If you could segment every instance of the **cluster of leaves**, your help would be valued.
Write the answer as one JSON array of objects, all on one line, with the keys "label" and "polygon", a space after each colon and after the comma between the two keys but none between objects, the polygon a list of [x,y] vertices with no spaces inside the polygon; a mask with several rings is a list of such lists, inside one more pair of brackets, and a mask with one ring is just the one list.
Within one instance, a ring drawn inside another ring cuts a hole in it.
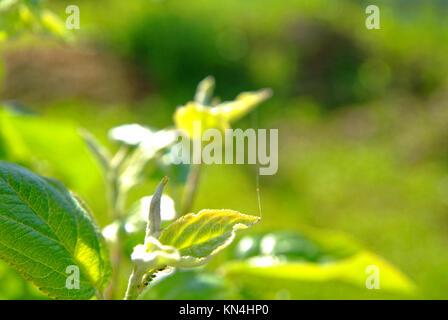
[{"label": "cluster of leaves", "polygon": [[[19,270],[19,271],[42,290],[51,296],[64,299],[87,299],[94,295],[101,297],[110,277],[111,271],[106,242],[93,221],[92,214],[79,198],[68,191],[62,184],[55,180],[39,176],[24,168],[2,161],[0,165],[0,220],[2,228],[0,239],[0,257]],[[132,257],[138,271],[144,274],[167,266],[180,267],[191,267],[205,263],[229,244],[233,240],[236,230],[248,227],[259,220],[258,218],[244,215],[234,211],[218,210],[205,210],[196,215],[190,214],[181,218],[169,226],[160,236],[160,241],[148,235],[144,245],[140,245],[135,248]],[[68,266],[78,266],[80,271],[79,290],[71,290],[66,286]]]},{"label": "cluster of leaves", "polygon": [[[203,210],[196,214],[190,213],[182,216],[162,229],[162,223],[176,216],[172,199],[162,193],[167,182],[165,177],[152,196],[143,198],[128,208],[126,195],[146,177],[144,169],[150,161],[170,153],[178,128],[188,133],[194,120],[214,119],[208,126],[222,130],[228,127],[231,121],[241,116],[270,95],[269,90],[242,94],[234,101],[220,104],[212,102],[213,78],[207,78],[200,84],[194,101],[177,109],[174,118],[177,128],[158,130],[136,124],[125,125],[109,130],[109,138],[120,145],[114,155],[85,130],[80,131],[83,140],[103,170],[109,200],[110,224],[100,232],[89,209],[80,199],[55,180],[43,177],[16,165],[0,161],[0,227],[5,232],[0,233],[0,257],[19,270],[21,274],[50,296],[62,299],[88,299],[94,296],[101,298],[111,280],[113,285],[121,279],[116,277],[116,261],[110,261],[108,251],[119,252],[124,260],[122,245],[130,235],[144,236],[144,242],[135,246],[130,257],[133,267],[126,295],[126,299],[147,298],[259,298],[255,291],[264,285],[270,286],[268,298],[300,297],[300,291],[310,283],[336,283],[365,288],[366,267],[373,264],[381,269],[381,289],[392,292],[411,294],[415,289],[403,274],[382,259],[343,235],[306,229],[301,232],[274,232],[248,236],[233,244],[236,233],[257,223],[260,219],[231,210]],[[76,132],[76,126],[51,122],[5,109],[1,111],[2,143],[7,147],[0,149],[9,152],[2,156],[27,165],[26,159],[37,157],[40,161],[52,152],[48,146],[58,138],[49,133],[45,140],[33,134],[38,130],[56,127],[65,140],[52,146],[63,149],[67,145],[80,145],[83,141],[67,132]],[[182,270],[204,265],[230,245],[232,250],[225,252],[216,273]],[[68,277],[67,266],[78,266],[80,271],[79,290],[69,289],[66,284]],[[59,166],[56,172],[65,174],[70,178],[70,167],[78,161],[79,154],[69,162],[58,158]],[[189,296],[186,291],[192,286],[196,288]],[[88,168],[78,168],[73,176]],[[236,284],[244,287],[235,291]],[[73,137],[68,144],[67,137]]]},{"label": "cluster of leaves", "polygon": [[[64,299],[97,297],[101,299],[112,273],[105,239],[94,222],[93,216],[80,199],[55,180],[39,176],[26,169],[7,162],[0,162],[0,215],[3,232],[0,241],[0,256],[50,296]],[[131,222],[136,229],[146,220],[146,234],[144,243],[135,247],[131,256],[134,267],[126,298],[136,299],[150,279],[159,270],[169,268],[190,268],[205,264],[232,242],[238,230],[248,228],[260,219],[230,210],[203,210],[197,214],[187,214],[178,219],[161,232],[161,210],[162,192],[168,178],[164,178],[151,199],[148,217],[142,217],[141,212],[144,206],[137,204],[137,216],[126,214],[126,197],[129,191],[141,181],[145,165],[160,152],[170,146],[175,140],[174,129],[168,129],[155,132],[149,128],[134,124],[112,129],[109,134],[111,139],[122,144],[119,150],[114,156],[88,132],[82,129],[81,134],[89,149],[103,170],[109,198],[112,223],[107,230],[112,226],[117,226],[109,238],[113,252],[121,242],[120,231]],[[245,100],[239,99],[225,108],[225,112],[236,110],[241,114],[241,109],[250,109],[258,102],[250,99],[251,94],[246,94]],[[80,269],[79,290],[73,290],[66,286],[68,266],[76,266]],[[6,132],[14,131],[14,116],[5,119]],[[191,118],[176,116],[185,125]],[[21,142],[21,134],[8,136]],[[204,85],[199,85],[197,97],[204,91]],[[28,154],[28,149],[24,146],[22,152]],[[3,111],[5,115],[10,115],[7,111]]]}]

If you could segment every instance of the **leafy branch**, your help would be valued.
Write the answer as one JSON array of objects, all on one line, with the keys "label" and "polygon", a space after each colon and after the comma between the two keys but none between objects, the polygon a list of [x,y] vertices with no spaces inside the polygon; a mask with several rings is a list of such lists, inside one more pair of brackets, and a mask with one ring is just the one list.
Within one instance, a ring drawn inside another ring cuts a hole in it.
[{"label": "leafy branch", "polygon": [[188,214],[180,218],[171,224],[158,236],[160,225],[160,201],[163,189],[167,182],[167,176],[160,183],[152,199],[144,244],[136,246],[131,256],[134,266],[129,281],[125,299],[130,300],[137,299],[146,286],[145,275],[152,277],[154,273],[161,269],[170,268],[192,268],[203,265],[208,262],[232,242],[237,231],[248,228],[259,221],[260,217],[249,216],[230,210],[203,210],[196,214]]},{"label": "leafy branch", "polygon": [[[125,259],[124,250],[125,235],[146,225],[146,235],[143,243],[135,247],[131,256],[133,267],[125,299],[137,299],[157,272],[167,269],[196,267],[206,263],[230,244],[239,230],[247,228],[258,222],[259,218],[242,214],[231,210],[203,210],[196,214],[189,212],[198,189],[200,167],[192,166],[184,190],[183,215],[164,229],[161,228],[164,202],[171,199],[162,194],[169,178],[163,178],[151,199],[149,209],[144,220],[133,213],[135,205],[127,209],[127,199],[130,191],[145,180],[144,168],[153,159],[170,150],[176,140],[179,129],[188,132],[192,122],[205,120],[208,126],[223,129],[229,127],[229,123],[238,118],[269,97],[270,90],[240,94],[235,101],[216,104],[217,98],[213,98],[214,80],[210,76],[199,84],[194,101],[178,108],[174,116],[175,128],[156,130],[137,124],[130,124],[112,128],[109,132],[109,138],[120,146],[113,153],[84,128],[78,132],[102,171],[106,188],[110,224],[100,232],[89,210],[80,199],[55,180],[39,176],[31,171],[6,162],[0,162],[0,226],[4,232],[0,233],[0,257],[18,269],[27,278],[52,297],[63,299],[88,299],[95,296],[99,299],[112,299],[118,296],[123,263]],[[66,285],[70,275],[66,272],[68,266],[79,267],[79,288],[73,290]],[[21,130],[14,130],[14,115],[8,115],[2,122],[16,141],[22,141]],[[137,206],[137,213],[141,212],[145,198]],[[69,130],[62,123],[61,130]],[[198,137],[188,136],[192,140]],[[72,140],[79,141],[79,136]]]}]

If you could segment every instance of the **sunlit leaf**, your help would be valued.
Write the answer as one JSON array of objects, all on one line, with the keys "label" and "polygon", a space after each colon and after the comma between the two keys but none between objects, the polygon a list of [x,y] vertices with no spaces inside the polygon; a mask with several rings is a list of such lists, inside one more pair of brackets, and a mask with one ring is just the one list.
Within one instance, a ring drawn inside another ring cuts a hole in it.
[{"label": "sunlit leaf", "polygon": [[[236,100],[222,103],[215,106],[211,105],[213,91],[215,83],[213,77],[208,77],[199,83],[194,102],[189,102],[184,106],[178,107],[174,115],[174,120],[176,127],[184,132],[188,136],[193,139],[197,139],[201,137],[204,131],[210,129],[217,129],[223,131],[230,128],[230,123],[239,119],[259,104],[269,98],[272,94],[272,90],[268,89],[260,90],[256,92],[244,92],[237,96]],[[194,130],[194,125],[200,123],[200,130]]]},{"label": "sunlit leaf", "polygon": [[272,90],[268,89],[263,89],[256,92],[246,92],[239,94],[235,100],[230,102],[224,102],[213,108],[215,112],[227,121],[232,122],[237,120],[242,117],[249,112],[255,107],[262,102],[268,99],[272,94]]},{"label": "sunlit leaf", "polygon": [[[205,130],[212,129],[224,130],[230,128],[230,124],[222,115],[217,112],[217,110],[194,102],[190,102],[183,106],[178,108],[174,115],[174,120],[176,127],[186,133],[190,138],[195,139],[200,138]],[[200,130],[195,131],[194,128],[195,123],[200,125]]]},{"label": "sunlit leaf", "polygon": [[230,210],[201,210],[198,214],[188,214],[180,218],[165,229],[160,236],[160,243],[175,247],[180,253],[182,257],[182,261],[176,266],[185,267],[193,267],[207,262],[218,253],[228,246],[233,240],[237,231],[248,228],[259,221],[260,217],[251,216]]},{"label": "sunlit leaf", "polygon": [[235,246],[237,260],[228,262],[219,269],[230,278],[241,279],[251,278],[255,283],[259,281],[277,283],[281,281],[287,285],[282,288],[291,292],[304,283],[343,283],[366,289],[366,282],[372,270],[369,268],[376,268],[379,272],[379,282],[381,290],[406,294],[411,294],[415,293],[415,287],[407,277],[393,266],[378,256],[364,249],[352,239],[341,233],[331,232],[310,229],[300,232],[277,232],[254,236],[246,236]]},{"label": "sunlit leaf", "polygon": [[349,258],[338,261],[321,264],[306,262],[282,261],[271,256],[260,257],[256,257],[243,261],[228,262],[221,270],[230,277],[237,277],[248,276],[258,278],[262,278],[266,281],[284,280],[289,281],[291,286],[297,286],[299,282],[319,282],[338,281],[351,284],[361,288],[366,288],[366,284],[369,274],[368,266],[374,266],[378,268],[380,277],[380,289],[388,291],[397,291],[405,293],[413,293],[415,289],[414,285],[399,271],[394,267],[376,255],[366,252],[361,252]]},{"label": "sunlit leaf", "polygon": [[[0,160],[0,257],[19,270],[21,274],[50,296],[62,299],[87,299],[92,297],[95,293],[102,292],[107,284],[110,273],[109,259],[104,240],[93,221],[91,214],[83,203],[66,189],[62,184],[55,180],[39,176],[26,169]],[[66,286],[67,278],[70,274],[66,269],[71,266],[78,267],[80,272],[79,289]]]}]

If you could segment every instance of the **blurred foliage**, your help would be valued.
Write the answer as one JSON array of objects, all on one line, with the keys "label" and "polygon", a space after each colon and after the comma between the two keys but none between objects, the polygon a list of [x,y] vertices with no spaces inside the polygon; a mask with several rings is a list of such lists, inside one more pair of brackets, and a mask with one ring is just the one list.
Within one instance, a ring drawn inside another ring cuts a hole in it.
[{"label": "blurred foliage", "polygon": [[[282,287],[283,293],[292,299],[296,298],[302,283],[313,283],[317,288],[320,283],[333,282],[340,282],[350,284],[365,290],[368,275],[370,275],[369,266],[376,266],[379,271],[379,287],[386,292],[393,292],[412,296],[415,292],[414,286],[408,279],[392,266],[378,257],[364,249],[351,240],[340,234],[318,231],[307,231],[306,233],[290,232],[279,232],[251,237],[243,237],[236,249],[236,255],[246,260],[242,261],[229,261],[219,268],[223,273],[232,279],[239,279],[244,282],[249,280],[250,286],[254,286],[258,277],[260,283],[266,282],[287,281],[290,285]],[[272,299],[276,298],[276,292],[272,291],[264,297]]]},{"label": "blurred foliage", "polygon": [[[59,179],[85,199],[103,227],[109,223],[100,171],[91,158],[78,133],[78,127],[85,127],[109,147],[106,137],[109,128],[127,123],[164,127],[173,125],[172,115],[177,106],[189,101],[198,81],[212,73],[218,81],[217,95],[224,101],[232,99],[243,89],[273,88],[274,96],[249,116],[235,123],[235,127],[280,128],[279,172],[274,176],[260,178],[262,224],[258,224],[251,235],[241,239],[239,245],[250,239],[259,244],[243,254],[234,245],[201,271],[182,271],[162,276],[154,281],[144,298],[159,299],[255,298],[376,299],[403,298],[446,299],[448,287],[448,138],[448,98],[447,94],[448,46],[447,4],[443,1],[384,1],[272,0],[211,2],[206,0],[188,1],[79,1],[82,28],[76,34],[78,43],[61,51],[45,36],[49,30],[40,22],[27,24],[19,16],[19,0],[0,20],[0,54],[5,57],[0,66],[1,96],[9,99],[0,112],[0,158],[15,162]],[[259,213],[255,167],[222,165],[206,167],[202,172],[200,190],[194,210],[207,207],[228,208],[250,213]],[[164,174],[178,174],[178,184],[168,185],[168,193],[178,205],[180,186],[185,178],[185,168],[169,166],[169,154],[149,164],[143,172],[149,178],[131,193],[129,204],[147,195]],[[42,298],[41,294],[26,282],[11,267],[0,263],[0,298]],[[272,269],[250,268],[252,259],[260,255],[261,241],[270,234],[279,238],[273,257],[281,256],[289,265]],[[356,263],[369,264],[373,261],[385,267],[385,285],[394,290],[367,290],[361,286],[367,275]],[[381,30],[369,31],[364,26],[365,6],[376,3],[381,9]],[[74,49],[92,54],[96,64],[77,69],[77,59],[68,53]],[[72,1],[46,1],[41,5],[64,19],[65,9]],[[62,73],[52,82],[44,77],[59,66],[55,61],[71,61],[70,72]],[[139,71],[128,79],[119,74],[102,72],[117,66]],[[362,245],[340,234],[311,231],[305,226],[341,231],[359,239]],[[132,235],[124,245],[129,254],[142,235]],[[122,94],[127,87],[138,88],[139,95]],[[346,249],[337,254],[327,246],[339,244]],[[417,287],[416,296],[398,287],[410,289],[409,282]],[[31,16],[39,20],[41,15],[30,5]],[[104,53],[115,57],[114,64],[100,63],[109,59]],[[353,275],[351,279],[339,275],[341,268],[348,268],[342,273]],[[120,275],[125,283],[130,266]],[[32,69],[44,61],[46,70]],[[27,82],[26,77],[36,77],[39,81]],[[86,79],[92,80],[85,87],[79,86]],[[26,30],[41,36],[26,36]],[[96,78],[87,78],[92,74],[104,74]]]},{"label": "blurred foliage", "polygon": [[[309,297],[314,297],[319,290],[327,290],[328,285],[348,287],[351,294],[357,294],[366,298],[377,298],[378,294],[374,290],[367,294],[365,289],[367,276],[371,273],[366,272],[366,266],[378,266],[380,271],[380,285],[384,297],[395,298],[415,298],[415,287],[407,278],[392,266],[378,257],[362,248],[358,243],[340,233],[311,230],[299,232],[284,231],[243,237],[236,245],[232,245],[232,250],[226,258],[227,262],[220,266],[216,275],[203,271],[180,271],[159,276],[146,292],[143,298],[160,299],[230,299],[234,298],[257,299],[293,299],[308,297],[302,288],[313,287],[313,293]],[[270,289],[266,290],[267,285]]]},{"label": "blurred foliage", "polygon": [[0,43],[10,37],[14,37],[27,31],[35,33],[54,35],[68,39],[69,33],[60,17],[55,14],[50,10],[44,7],[42,3],[46,1],[38,0],[0,0],[0,13],[3,17],[0,21]]},{"label": "blurred foliage", "polygon": [[[16,109],[3,107],[0,111],[0,131],[2,135],[2,142],[0,151],[3,155],[2,159],[29,167],[44,175],[53,177],[65,182],[69,187],[88,199],[93,199],[94,190],[102,189],[99,169],[91,157],[81,137],[78,133],[78,126],[68,119],[49,118],[27,113]],[[99,221],[104,221],[101,216],[101,210],[96,210]]]}]

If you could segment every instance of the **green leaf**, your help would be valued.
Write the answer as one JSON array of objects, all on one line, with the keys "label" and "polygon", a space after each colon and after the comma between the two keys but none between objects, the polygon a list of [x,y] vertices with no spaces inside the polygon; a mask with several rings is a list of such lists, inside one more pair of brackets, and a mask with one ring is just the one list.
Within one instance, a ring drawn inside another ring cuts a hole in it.
[{"label": "green leaf", "polygon": [[[63,299],[90,299],[94,294],[102,292],[106,286],[110,275],[110,268],[107,251],[104,240],[94,223],[92,216],[86,207],[77,197],[73,195],[59,182],[55,180],[39,176],[26,169],[0,160],[0,257],[20,271],[23,276],[32,282],[51,297]],[[80,273],[79,289],[66,287],[67,277],[73,274],[66,270],[70,266],[78,266]]]},{"label": "green leaf", "polygon": [[[285,290],[294,295],[290,298],[313,298],[298,290],[310,283],[322,290],[323,286],[334,284],[340,286],[349,285],[358,290],[373,294],[375,290],[368,290],[365,285],[371,273],[370,269],[373,265],[379,272],[380,293],[386,292],[405,295],[414,294],[416,289],[413,283],[400,271],[395,267],[375,254],[368,251],[355,241],[342,233],[311,229],[304,229],[300,232],[274,232],[266,234],[244,237],[235,247],[235,257],[242,260],[231,261],[221,266],[220,271],[233,279],[244,280],[250,286],[258,286],[258,284],[270,284],[273,289],[275,284],[284,284],[277,287],[279,291]],[[263,298],[271,299],[276,296],[264,296]]]},{"label": "green leaf", "polygon": [[217,106],[213,108],[216,113],[226,120],[230,122],[236,121],[242,117],[249,112],[259,104],[264,101],[271,97],[272,93],[272,89],[264,89],[254,92],[244,92],[238,95],[234,101],[226,102],[222,103]]},{"label": "green leaf", "polygon": [[283,280],[287,281],[290,286],[297,287],[302,282],[313,282],[317,283],[332,282],[337,282],[350,284],[366,290],[366,282],[370,273],[368,267],[373,266],[378,267],[380,278],[380,290],[396,292],[407,294],[412,294],[416,291],[414,285],[398,270],[390,264],[374,254],[365,251],[357,254],[349,258],[338,261],[320,264],[311,262],[280,261],[270,256],[253,258],[243,261],[236,261],[227,263],[221,270],[230,278],[237,278],[248,277],[266,283],[267,281],[272,282]]},{"label": "green leaf", "polygon": [[228,246],[233,240],[237,231],[248,228],[259,221],[260,217],[251,216],[230,210],[213,210],[208,209],[200,211],[198,214],[188,214],[180,218],[163,231],[160,237],[160,242],[165,245],[169,245],[175,247],[180,253],[182,260],[175,266],[184,267],[193,267],[207,262],[218,253]]}]

